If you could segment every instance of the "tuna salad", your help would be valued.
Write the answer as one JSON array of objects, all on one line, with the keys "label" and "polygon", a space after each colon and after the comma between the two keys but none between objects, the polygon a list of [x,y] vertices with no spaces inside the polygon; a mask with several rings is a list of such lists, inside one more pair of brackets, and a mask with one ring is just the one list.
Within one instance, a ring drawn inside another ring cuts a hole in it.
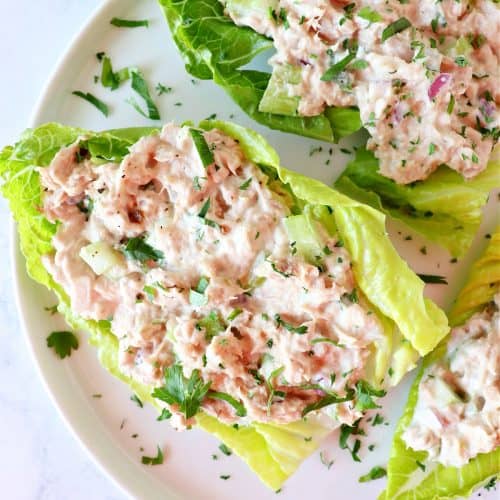
[{"label": "tuna salad", "polygon": [[419,388],[419,398],[411,423],[403,434],[403,440],[411,448],[428,452],[429,459],[450,466],[461,467],[479,454],[491,452],[500,445],[500,294],[497,294],[493,302],[482,312],[475,314],[462,326],[454,328],[451,332],[446,354],[443,360],[431,366],[423,375]]},{"label": "tuna salad", "polygon": [[290,227],[293,222],[294,198],[273,175],[246,158],[238,142],[215,128],[210,132],[167,124],[160,133],[141,138],[119,164],[106,162],[96,166],[90,159],[85,136],[59,151],[48,167],[39,169],[43,192],[43,215],[59,225],[52,242],[56,252],[43,257],[44,266],[70,297],[74,313],[86,319],[111,321],[111,329],[119,340],[119,370],[156,389],[157,397],[167,403],[173,425],[180,429],[190,425],[193,413],[165,392],[164,384],[185,384],[197,397],[202,410],[228,424],[249,421],[286,423],[298,420],[311,411],[335,417],[342,423],[352,424],[375,397],[385,393],[366,382],[367,362],[376,345],[384,343],[384,332],[380,320],[358,289],[349,255],[341,240],[318,224],[314,229],[321,251],[308,259],[298,251]]},{"label": "tuna salad", "polygon": [[468,178],[472,178],[485,169],[491,152],[498,138],[500,121],[500,36],[500,7],[495,1],[433,0],[340,1],[326,0],[256,0],[244,3],[238,0],[224,0],[226,12],[237,25],[250,27],[255,31],[273,39],[276,52],[269,62],[273,67],[272,84],[280,86],[289,96],[298,98],[297,112],[303,116],[316,116],[329,106],[342,107],[355,106],[359,108],[363,124],[371,136],[367,145],[379,159],[380,173],[402,184],[425,179],[443,163]]}]

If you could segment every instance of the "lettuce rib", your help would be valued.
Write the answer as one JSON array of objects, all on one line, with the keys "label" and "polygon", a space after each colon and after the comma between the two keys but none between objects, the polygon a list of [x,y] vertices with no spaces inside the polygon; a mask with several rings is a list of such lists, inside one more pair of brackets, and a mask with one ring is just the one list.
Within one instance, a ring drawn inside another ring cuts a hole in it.
[{"label": "lettuce rib", "polygon": [[[434,304],[423,297],[423,284],[396,253],[385,231],[385,216],[374,209],[351,199],[318,182],[280,167],[278,155],[259,134],[236,125],[218,121],[205,122],[199,125],[206,130],[217,128],[238,140],[246,156],[267,170],[274,170],[307,213],[311,213],[328,228],[336,228],[353,259],[354,270],[360,289],[380,318],[386,333],[386,341],[378,346],[374,356],[373,383],[379,382],[394,365],[393,385],[413,366],[418,353],[426,354],[446,335],[448,328],[445,315]],[[19,230],[21,247],[30,276],[56,293],[60,301],[59,310],[73,328],[88,331],[91,343],[97,348],[100,361],[111,373],[130,385],[142,400],[155,404],[150,388],[120,373],[118,358],[118,343],[108,322],[85,320],[74,315],[68,297],[41,264],[42,256],[53,251],[52,240],[57,228],[45,219],[38,209],[41,204],[41,187],[36,167],[47,166],[59,150],[84,135],[91,155],[95,160],[120,161],[133,143],[143,136],[155,132],[153,128],[135,128],[96,133],[55,124],[48,124],[26,131],[16,145],[6,147],[0,154],[0,179],[3,183],[1,191],[8,200]],[[277,489],[317,447],[324,436],[336,426],[335,421],[326,426],[315,423],[313,418],[287,425],[255,424],[238,431],[205,414],[200,414],[197,425],[218,437],[242,457],[268,487]],[[324,206],[332,207],[333,213]]]}]

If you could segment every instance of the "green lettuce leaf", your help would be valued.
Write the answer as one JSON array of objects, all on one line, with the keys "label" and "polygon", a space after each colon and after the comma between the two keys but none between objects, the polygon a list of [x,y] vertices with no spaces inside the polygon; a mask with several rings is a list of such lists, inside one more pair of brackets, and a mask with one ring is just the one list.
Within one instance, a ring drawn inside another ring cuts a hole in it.
[{"label": "green lettuce leaf", "polygon": [[[424,361],[411,388],[406,406],[395,432],[387,470],[388,474],[387,487],[381,498],[389,500],[438,499],[449,499],[459,497],[468,497],[472,491],[500,474],[500,447],[487,454],[480,454],[463,467],[446,467],[440,464],[434,467],[427,460],[427,452],[417,451],[407,447],[401,436],[412,420],[418,400],[420,380],[428,367],[446,354],[446,339]],[[456,325],[462,324],[474,314],[482,309],[500,290],[500,227],[498,227],[483,255],[473,266],[466,284],[459,294],[449,315],[451,324]],[[418,462],[426,466],[426,472],[419,468]]]},{"label": "green lettuce leaf", "polygon": [[[355,272],[363,299],[368,301],[383,324],[386,337],[375,349],[371,382],[380,383],[389,369],[393,368],[392,386],[415,364],[418,353],[424,354],[433,348],[448,331],[445,315],[423,296],[423,284],[395,252],[385,232],[384,216],[372,208],[350,199],[320,183],[280,167],[278,155],[259,134],[233,124],[217,121],[204,121],[199,127],[207,130],[215,127],[237,139],[247,157],[280,178],[306,216],[302,223],[322,223],[330,232],[337,231],[353,258]],[[2,193],[8,200],[18,227],[22,252],[25,256],[28,273],[34,279],[56,293],[59,299],[59,309],[73,328],[89,331],[91,343],[97,348],[100,361],[111,373],[130,385],[141,400],[158,404],[150,395],[152,388],[143,385],[120,372],[118,361],[118,343],[107,321],[88,321],[73,315],[68,297],[41,264],[42,256],[53,251],[51,242],[57,226],[48,222],[38,211],[41,201],[41,189],[37,167],[47,166],[58,151],[80,138],[91,153],[94,162],[121,160],[131,145],[144,135],[155,133],[157,129],[132,128],[97,133],[55,124],[47,124],[26,131],[16,145],[6,147],[0,154],[0,176]],[[288,425],[254,424],[237,430],[201,413],[197,419],[197,425],[218,437],[242,457],[264,482],[276,490],[317,447],[321,441],[336,425],[334,421],[329,425],[315,423],[314,418]]]},{"label": "green lettuce leaf", "polygon": [[398,185],[393,180],[378,174],[378,161],[372,153],[364,149],[359,149],[354,160],[348,164],[342,175],[335,183],[336,188],[347,195],[380,210],[396,219],[400,220],[417,232],[447,249],[454,256],[462,256],[469,248],[481,222],[482,210],[488,199],[489,192],[500,184],[500,161],[494,153],[487,169],[476,177],[467,181],[458,173],[444,166],[439,169],[423,182],[417,182],[410,185]]},{"label": "green lettuce leaf", "polygon": [[[247,27],[241,27],[234,24],[230,18],[224,15],[224,6],[217,0],[159,0],[175,42],[185,62],[186,70],[192,75],[201,79],[211,79],[223,88],[240,107],[251,117],[258,122],[271,128],[326,141],[333,142],[360,129],[361,125],[358,110],[349,108],[343,110],[342,119],[338,121],[338,115],[327,110],[320,115],[312,117],[286,116],[296,114],[287,100],[287,105],[276,108],[284,115],[258,110],[269,84],[272,74],[243,68],[259,54],[272,48],[272,41]],[[270,2],[250,2],[228,2],[228,9],[248,8],[264,10],[268,16]],[[278,94],[283,97],[276,85],[272,84],[265,101],[269,105],[269,94]]]}]

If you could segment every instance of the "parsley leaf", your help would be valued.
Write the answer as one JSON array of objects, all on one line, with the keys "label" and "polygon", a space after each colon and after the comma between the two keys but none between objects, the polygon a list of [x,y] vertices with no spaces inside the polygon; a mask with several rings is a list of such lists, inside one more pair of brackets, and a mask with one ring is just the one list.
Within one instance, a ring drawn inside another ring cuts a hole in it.
[{"label": "parsley leaf", "polygon": [[150,260],[157,261],[163,259],[164,255],[162,251],[155,249],[145,242],[144,237],[135,237],[129,239],[123,251],[123,252],[127,258],[144,262]]},{"label": "parsley leaf", "polygon": [[398,33],[403,31],[412,25],[406,17],[402,17],[388,25],[383,31],[381,41],[384,42],[391,37]]},{"label": "parsley leaf", "polygon": [[380,406],[375,403],[372,398],[373,396],[378,397],[382,397],[386,395],[386,391],[382,389],[378,390],[374,388],[367,382],[363,380],[359,380],[355,385],[356,395],[356,402],[355,409],[362,410],[380,408]]},{"label": "parsley leaf", "polygon": [[71,355],[71,350],[77,350],[79,345],[77,337],[70,331],[54,331],[46,339],[47,343],[47,347],[54,349],[58,356],[62,359],[66,357]]},{"label": "parsley leaf", "polygon": [[210,165],[214,163],[215,159],[212,151],[208,145],[203,134],[203,132],[197,129],[190,128],[189,130],[193,141],[203,165],[206,169]]},{"label": "parsley leaf", "polygon": [[161,421],[166,420],[171,418],[172,414],[168,409],[164,408],[163,408],[160,415],[158,416],[156,420],[159,421]]},{"label": "parsley leaf", "polygon": [[379,22],[382,20],[382,16],[376,11],[367,6],[365,6],[358,11],[357,16],[362,18],[370,22],[371,23]]},{"label": "parsley leaf", "polygon": [[90,93],[85,93],[81,91],[77,90],[72,92],[72,94],[85,100],[96,107],[106,118],[109,114],[109,109],[107,105],[102,101]]},{"label": "parsley leaf", "polygon": [[378,466],[374,466],[367,474],[360,477],[358,481],[361,483],[366,482],[367,482],[381,478],[387,475],[387,474],[386,470],[382,467]]},{"label": "parsley leaf", "polygon": [[157,453],[156,457],[152,457],[142,456],[141,460],[142,464],[147,465],[159,465],[163,464],[164,458],[163,453],[160,447],[158,445],[157,447]]},{"label": "parsley leaf", "polygon": [[241,402],[237,400],[227,393],[214,391],[210,391],[207,396],[208,397],[214,399],[222,400],[226,402],[232,406],[236,411],[236,415],[240,417],[244,417],[248,414],[244,406]]},{"label": "parsley leaf", "polygon": [[133,394],[130,398],[130,400],[137,404],[140,408],[143,408],[143,403],[139,397],[135,394]]},{"label": "parsley leaf", "polygon": [[157,107],[151,97],[146,81],[140,72],[136,69],[131,69],[130,73],[132,80],[132,88],[139,96],[143,98],[147,106],[147,115],[132,97],[127,102],[133,106],[141,115],[152,120],[160,120],[160,115]]},{"label": "parsley leaf", "polygon": [[210,387],[211,382],[205,383],[201,377],[199,370],[193,370],[189,379],[183,375],[182,366],[175,364],[166,369],[164,374],[165,384],[161,387],[154,389],[152,396],[170,405],[175,404],[179,405],[179,410],[183,413],[186,419],[193,417],[198,411]]},{"label": "parsley leaf", "polygon": [[149,21],[147,20],[129,20],[116,17],[113,17],[110,22],[110,24],[116,27],[124,27],[128,28],[143,27],[148,27],[149,25]]},{"label": "parsley leaf", "polygon": [[418,277],[425,283],[434,284],[448,284],[448,283],[445,278],[445,277],[437,275],[430,275],[417,273]]},{"label": "parsley leaf", "polygon": [[228,446],[223,443],[222,442],[219,446],[219,450],[224,454],[227,456],[228,456],[232,455],[232,451]]},{"label": "parsley leaf", "polygon": [[336,404],[352,400],[354,396],[354,392],[352,389],[348,389],[345,396],[340,396],[333,392],[329,392],[323,397],[314,403],[308,405],[303,409],[302,413],[302,417],[306,416],[309,412],[321,409],[332,404]]},{"label": "parsley leaf", "polygon": [[122,83],[126,81],[130,78],[130,72],[129,68],[124,68],[117,72],[113,71],[111,59],[107,56],[102,59],[101,82],[103,86],[112,90],[116,90],[120,85]]},{"label": "parsley leaf", "polygon": [[278,326],[282,326],[287,330],[293,333],[301,334],[305,334],[308,330],[308,328],[306,325],[302,325],[298,327],[295,327],[291,324],[281,319],[281,317],[279,314],[275,314],[274,318]]},{"label": "parsley leaf", "polygon": [[352,435],[365,435],[364,430],[359,428],[361,421],[361,417],[351,426],[346,424],[342,424],[340,428],[339,443],[339,447],[342,449],[347,449],[350,451],[352,459],[357,462],[362,462],[357,453],[360,449],[361,445],[361,441],[358,439],[356,439],[352,448],[349,447],[348,442],[348,438]]},{"label": "parsley leaf", "polygon": [[205,330],[205,340],[210,341],[213,337],[226,330],[226,326],[216,311],[211,311],[210,314],[200,320],[196,323],[196,327],[198,330],[203,329]]}]

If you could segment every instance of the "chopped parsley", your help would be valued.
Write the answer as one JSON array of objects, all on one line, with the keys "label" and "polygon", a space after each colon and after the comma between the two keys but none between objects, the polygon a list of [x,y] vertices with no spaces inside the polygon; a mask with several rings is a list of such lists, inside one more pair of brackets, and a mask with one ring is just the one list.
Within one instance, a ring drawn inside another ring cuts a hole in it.
[{"label": "chopped parsley", "polygon": [[386,470],[382,467],[378,466],[374,466],[366,475],[361,476],[358,481],[361,483],[366,482],[367,482],[381,478],[387,475],[387,474]]},{"label": "chopped parsley", "polygon": [[158,83],[155,88],[156,92],[157,90],[157,95],[160,96],[163,94],[166,94],[172,92],[172,87],[169,87],[164,85],[160,83]]},{"label": "chopped parsley", "polygon": [[352,435],[365,435],[364,430],[359,428],[360,423],[362,419],[358,419],[352,426],[346,424],[342,424],[340,429],[339,442],[339,447],[342,449],[346,449],[350,451],[352,459],[357,462],[362,462],[358,455],[358,453],[361,447],[361,441],[356,438],[352,448],[349,447],[348,442],[348,438]]},{"label": "chopped parsley", "polygon": [[423,471],[425,472],[426,470],[426,465],[421,462],[418,460],[416,460],[416,463],[419,468]]},{"label": "chopped parsley", "polygon": [[130,400],[134,402],[138,407],[143,408],[143,403],[139,397],[135,394],[133,394],[130,398]]},{"label": "chopped parsley", "polygon": [[388,25],[383,31],[381,41],[384,42],[391,37],[403,31],[411,26],[410,21],[406,17],[402,17]]},{"label": "chopped parsley", "polygon": [[220,475],[220,477],[219,475],[220,479],[225,480],[227,480],[232,476],[228,475]]},{"label": "chopped parsley", "polygon": [[152,120],[160,120],[160,115],[158,109],[151,96],[146,81],[140,72],[136,69],[131,69],[130,73],[132,80],[132,89],[145,101],[147,108],[147,113],[145,113],[135,100],[132,98],[126,101],[130,104],[143,116]]},{"label": "chopped parsley", "polygon": [[191,128],[189,130],[193,141],[203,165],[206,169],[210,165],[214,163],[214,156],[212,151],[208,145],[206,141],[202,131],[197,129]]},{"label": "chopped parsley", "polygon": [[359,380],[355,386],[356,398],[356,402],[355,409],[363,411],[369,409],[381,408],[375,403],[372,398],[375,397],[382,397],[386,395],[386,391],[382,389],[378,390],[374,388],[367,382],[363,380]]},{"label": "chopped parsley", "polygon": [[447,285],[448,283],[445,277],[437,275],[433,275],[423,274],[417,273],[418,277],[425,283],[434,284],[442,284]]},{"label": "chopped parsley", "polygon": [[178,405],[180,412],[184,414],[185,418],[189,419],[196,415],[200,407],[202,402],[209,390],[211,382],[205,383],[201,377],[198,369],[193,370],[189,379],[184,376],[181,365],[175,364],[165,369],[164,378],[165,382],[163,386],[154,389],[152,396],[170,405],[174,404]]},{"label": "chopped parsley", "polygon": [[250,178],[247,180],[239,186],[240,191],[241,190],[245,190],[248,189],[252,181],[252,178]]},{"label": "chopped parsley", "polygon": [[163,464],[164,460],[163,452],[159,446],[157,446],[157,455],[154,457],[142,456],[141,460],[142,464],[147,465],[159,465]]},{"label": "chopped parsley", "polygon": [[160,414],[157,418],[157,419],[155,420],[160,421],[166,420],[171,418],[172,414],[168,409],[164,408],[163,408]]},{"label": "chopped parsley", "polygon": [[372,426],[375,426],[380,425],[384,423],[384,417],[378,413],[377,413],[373,419],[372,424]]},{"label": "chopped parsley", "polygon": [[332,466],[334,463],[334,459],[330,460],[327,459],[323,451],[321,451],[320,454],[319,453],[321,463],[329,470]]},{"label": "chopped parsley", "polygon": [[371,23],[379,22],[382,20],[382,16],[376,11],[367,6],[365,6],[358,11],[356,15],[370,22]]},{"label": "chopped parsley", "polygon": [[236,411],[236,415],[240,417],[244,417],[248,414],[244,406],[241,402],[234,398],[230,395],[224,392],[210,391],[207,396],[208,397],[214,399],[222,400],[226,402],[232,406]]},{"label": "chopped parsley", "polygon": [[53,348],[56,353],[60,359],[64,359],[65,357],[70,356],[72,350],[77,350],[79,345],[78,339],[75,334],[69,331],[54,331],[47,337],[46,341],[49,348]]},{"label": "chopped parsley", "polygon": [[217,336],[221,332],[225,331],[226,326],[216,311],[211,311],[210,314],[196,323],[196,329],[205,329],[205,338],[209,343],[213,337]]},{"label": "chopped parsley", "polygon": [[106,118],[109,114],[109,109],[107,105],[102,101],[90,93],[89,92],[85,93],[81,91],[77,90],[72,92],[72,94],[85,100],[96,107]]},{"label": "chopped parsley", "polygon": [[116,17],[113,17],[110,22],[110,24],[116,27],[136,28],[137,27],[149,27],[149,21],[147,20],[132,20],[124,19]]},{"label": "chopped parsley", "polygon": [[[340,396],[333,392],[326,392],[326,395],[314,403],[308,405],[303,409],[302,413],[302,417],[306,416],[309,412],[314,411],[333,404],[336,404],[352,400],[354,396],[354,391],[351,389],[347,389],[345,396]],[[323,390],[320,386],[318,388]]]},{"label": "chopped parsley", "polygon": [[283,327],[287,330],[293,333],[301,334],[305,334],[308,330],[308,328],[306,325],[302,325],[297,327],[295,327],[291,324],[283,320],[279,314],[274,314],[274,318],[278,326],[282,326]]},{"label": "chopped parsley", "polygon": [[223,443],[222,442],[219,446],[219,450],[225,455],[228,456],[232,455],[232,451],[228,446]]},{"label": "chopped parsley", "polygon": [[151,260],[156,262],[164,258],[164,254],[162,251],[155,249],[147,243],[145,242],[144,237],[135,237],[129,239],[123,250],[123,252],[127,258],[144,262]]}]

